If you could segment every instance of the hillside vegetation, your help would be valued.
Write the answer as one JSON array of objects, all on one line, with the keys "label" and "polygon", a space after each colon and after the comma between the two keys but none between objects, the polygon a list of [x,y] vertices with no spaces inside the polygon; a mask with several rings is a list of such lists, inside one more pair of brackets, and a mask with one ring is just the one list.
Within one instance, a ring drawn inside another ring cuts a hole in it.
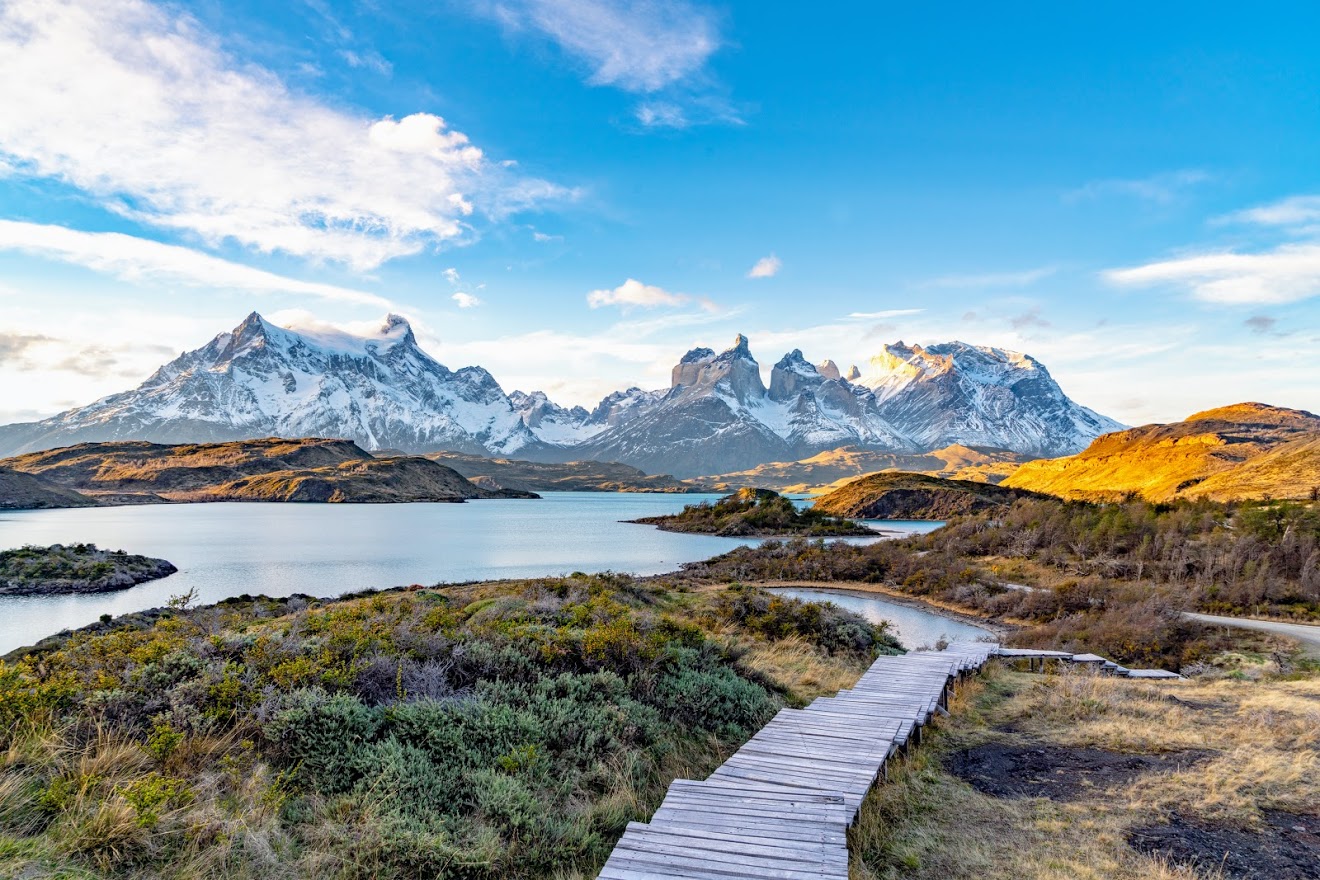
[{"label": "hillside vegetation", "polygon": [[176,567],[168,561],[124,552],[98,549],[94,544],[56,545],[46,547],[26,546],[22,548],[0,551],[0,595],[43,595],[109,592],[164,577],[177,571]]},{"label": "hillside vegetation", "polygon": [[811,509],[835,516],[870,519],[887,519],[946,520],[952,517],[1002,507],[1017,499],[1034,494],[1021,490],[1007,489],[996,485],[960,480],[952,480],[911,473],[879,473],[857,479],[817,499]]},{"label": "hillside vegetation", "polygon": [[1196,413],[1182,422],[1141,427],[1101,436],[1076,456],[1026,463],[1005,480],[1003,485],[1046,493],[1070,499],[1117,500],[1134,495],[1153,501],[1204,498],[1221,501],[1273,498],[1310,499],[1320,491],[1320,416],[1304,411],[1250,402]]},{"label": "hillside vegetation", "polygon": [[14,457],[0,462],[4,466],[81,493],[103,503],[157,503],[165,501],[219,501],[224,500],[338,502],[458,501],[501,497],[535,497],[531,492],[477,487],[451,469],[426,459],[412,457],[376,458],[350,441],[315,438],[268,439],[205,444],[158,444],[136,441],[84,444]]},{"label": "hillside vegetation", "polygon": [[827,514],[814,508],[799,510],[790,499],[766,489],[743,488],[712,503],[706,502],[686,506],[679,514],[642,518],[631,522],[653,525],[667,531],[707,534],[728,537],[766,537],[807,536],[811,537],[876,535],[874,531],[856,523]]},{"label": "hillside vegetation", "polygon": [[669,475],[650,475],[637,468],[615,462],[581,461],[550,463],[500,458],[491,458],[455,452],[426,453],[426,457],[452,468],[466,478],[484,486],[536,492],[549,491],[585,491],[689,493],[709,491],[699,482],[681,481]]},{"label": "hillside vegetation", "polygon": [[1100,653],[1129,665],[1178,668],[1209,656],[1228,645],[1215,629],[1181,617],[1181,611],[1268,616],[1304,621],[1320,621],[1320,506],[1283,502],[1225,505],[1207,501],[1159,505],[1140,501],[1098,504],[1044,498],[1017,500],[1010,507],[959,518],[927,536],[861,545],[798,540],[738,549],[708,561],[683,567],[688,575],[717,581],[803,581],[872,584],[993,619],[1031,624],[1014,637],[1016,644]]},{"label": "hillside vegetation", "polygon": [[95,506],[97,502],[93,499],[44,478],[5,467],[0,467],[0,510],[45,509]]},{"label": "hillside vegetation", "polygon": [[646,816],[675,776],[703,776],[781,707],[858,676],[878,651],[895,652],[893,639],[855,615],[746,590],[691,593],[620,576],[576,577],[383,593],[339,601],[239,599],[138,625],[126,618],[101,635],[80,634],[0,667],[0,876],[287,878],[515,878],[594,874],[628,821]]},{"label": "hillside vegetation", "polygon": [[783,492],[808,492],[836,488],[856,478],[874,473],[899,471],[924,474],[929,476],[978,482],[999,483],[1028,457],[1008,450],[952,444],[943,448],[920,454],[893,453],[848,446],[822,452],[809,458],[791,462],[770,462],[748,470],[703,478],[720,491],[739,486],[755,485]]}]

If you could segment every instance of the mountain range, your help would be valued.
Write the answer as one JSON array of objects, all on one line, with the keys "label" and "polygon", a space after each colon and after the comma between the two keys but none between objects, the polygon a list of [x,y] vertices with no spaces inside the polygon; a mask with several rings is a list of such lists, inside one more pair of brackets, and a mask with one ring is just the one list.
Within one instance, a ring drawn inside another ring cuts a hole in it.
[{"label": "mountain range", "polygon": [[1123,426],[1070,400],[1041,363],[1024,354],[958,342],[928,346],[886,345],[864,373],[853,366],[845,376],[831,360],[816,366],[794,349],[772,367],[767,386],[746,338],[740,335],[726,351],[692,348],[673,369],[669,390],[631,388],[610,394],[592,409],[559,406],[541,392],[507,392],[480,366],[450,370],[421,349],[406,319],[390,314],[371,335],[276,327],[254,312],[233,329],[164,365],[138,387],[37,422],[0,426],[0,456],[93,441],[215,442],[263,437],[334,437],[348,439],[369,450],[444,451],[552,462],[584,459],[621,462],[648,471],[687,476],[733,472],[773,461],[793,461],[842,446],[908,454],[959,444],[1009,450],[1029,458],[1077,453],[1098,435]]}]

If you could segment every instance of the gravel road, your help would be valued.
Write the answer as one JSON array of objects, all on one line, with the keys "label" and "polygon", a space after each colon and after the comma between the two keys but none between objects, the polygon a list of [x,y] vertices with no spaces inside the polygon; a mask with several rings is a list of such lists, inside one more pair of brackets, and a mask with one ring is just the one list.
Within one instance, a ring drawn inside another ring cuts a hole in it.
[{"label": "gravel road", "polygon": [[1185,612],[1184,616],[1206,623],[1240,627],[1264,631],[1287,636],[1296,639],[1302,643],[1303,650],[1308,656],[1320,658],[1320,625],[1312,625],[1250,619]]}]

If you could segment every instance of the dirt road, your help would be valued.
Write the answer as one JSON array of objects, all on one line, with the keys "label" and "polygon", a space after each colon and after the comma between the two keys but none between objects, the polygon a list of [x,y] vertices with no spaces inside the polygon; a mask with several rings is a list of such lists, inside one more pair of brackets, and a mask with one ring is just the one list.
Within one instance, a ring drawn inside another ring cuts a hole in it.
[{"label": "dirt road", "polygon": [[1299,640],[1307,656],[1320,658],[1320,625],[1301,624],[1210,615],[1189,612],[1185,612],[1184,616],[1206,623],[1240,627],[1264,631],[1286,636]]}]

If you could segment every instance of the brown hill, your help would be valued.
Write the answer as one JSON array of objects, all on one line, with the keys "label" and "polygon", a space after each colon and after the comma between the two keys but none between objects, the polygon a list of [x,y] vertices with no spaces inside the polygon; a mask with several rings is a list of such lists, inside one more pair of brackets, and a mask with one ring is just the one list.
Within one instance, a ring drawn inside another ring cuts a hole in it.
[{"label": "brown hill", "polygon": [[978,482],[946,479],[913,473],[877,473],[855,480],[817,499],[812,509],[840,517],[867,519],[905,519],[940,520],[1004,506],[1019,498],[1031,496],[1035,493]]},{"label": "brown hill", "polygon": [[615,462],[579,461],[563,463],[549,463],[486,457],[454,452],[429,452],[426,457],[452,468],[465,477],[482,485],[527,491],[604,491],[682,493],[708,491],[699,481],[685,482],[668,475],[651,475],[631,466]]},{"label": "brown hill", "polygon": [[313,438],[297,440],[269,439],[211,444],[156,444],[137,441],[83,444],[0,460],[0,466],[26,473],[106,503],[235,500],[348,502],[459,501],[471,498],[536,497],[527,492],[476,487],[452,469],[432,461],[414,457],[376,458],[350,441]]},{"label": "brown hill", "polygon": [[1304,411],[1253,403],[1243,403],[1197,413],[1180,422],[1145,426],[1099,436],[1086,450],[1074,456],[1023,464],[1003,485],[1075,499],[1110,500],[1133,494],[1155,501],[1205,497],[1220,501],[1251,498],[1308,498],[1320,483],[1320,416]]},{"label": "brown hill", "polygon": [[976,447],[954,444],[941,449],[922,454],[887,453],[847,446],[823,452],[801,461],[768,463],[749,470],[704,478],[720,490],[746,485],[766,486],[780,491],[797,492],[837,488],[854,479],[872,473],[897,471],[980,482],[999,483],[1026,458],[1018,453],[987,447]]},{"label": "brown hill", "polygon": [[783,538],[791,536],[813,537],[868,536],[876,533],[866,527],[848,520],[832,516],[815,508],[800,509],[789,499],[774,491],[760,488],[745,487],[712,503],[705,502],[687,506],[678,514],[642,518],[630,522],[654,525],[666,531],[706,534],[729,537],[754,537]]},{"label": "brown hill", "polygon": [[0,467],[0,510],[40,509],[94,506],[97,501],[41,477],[8,468]]}]

